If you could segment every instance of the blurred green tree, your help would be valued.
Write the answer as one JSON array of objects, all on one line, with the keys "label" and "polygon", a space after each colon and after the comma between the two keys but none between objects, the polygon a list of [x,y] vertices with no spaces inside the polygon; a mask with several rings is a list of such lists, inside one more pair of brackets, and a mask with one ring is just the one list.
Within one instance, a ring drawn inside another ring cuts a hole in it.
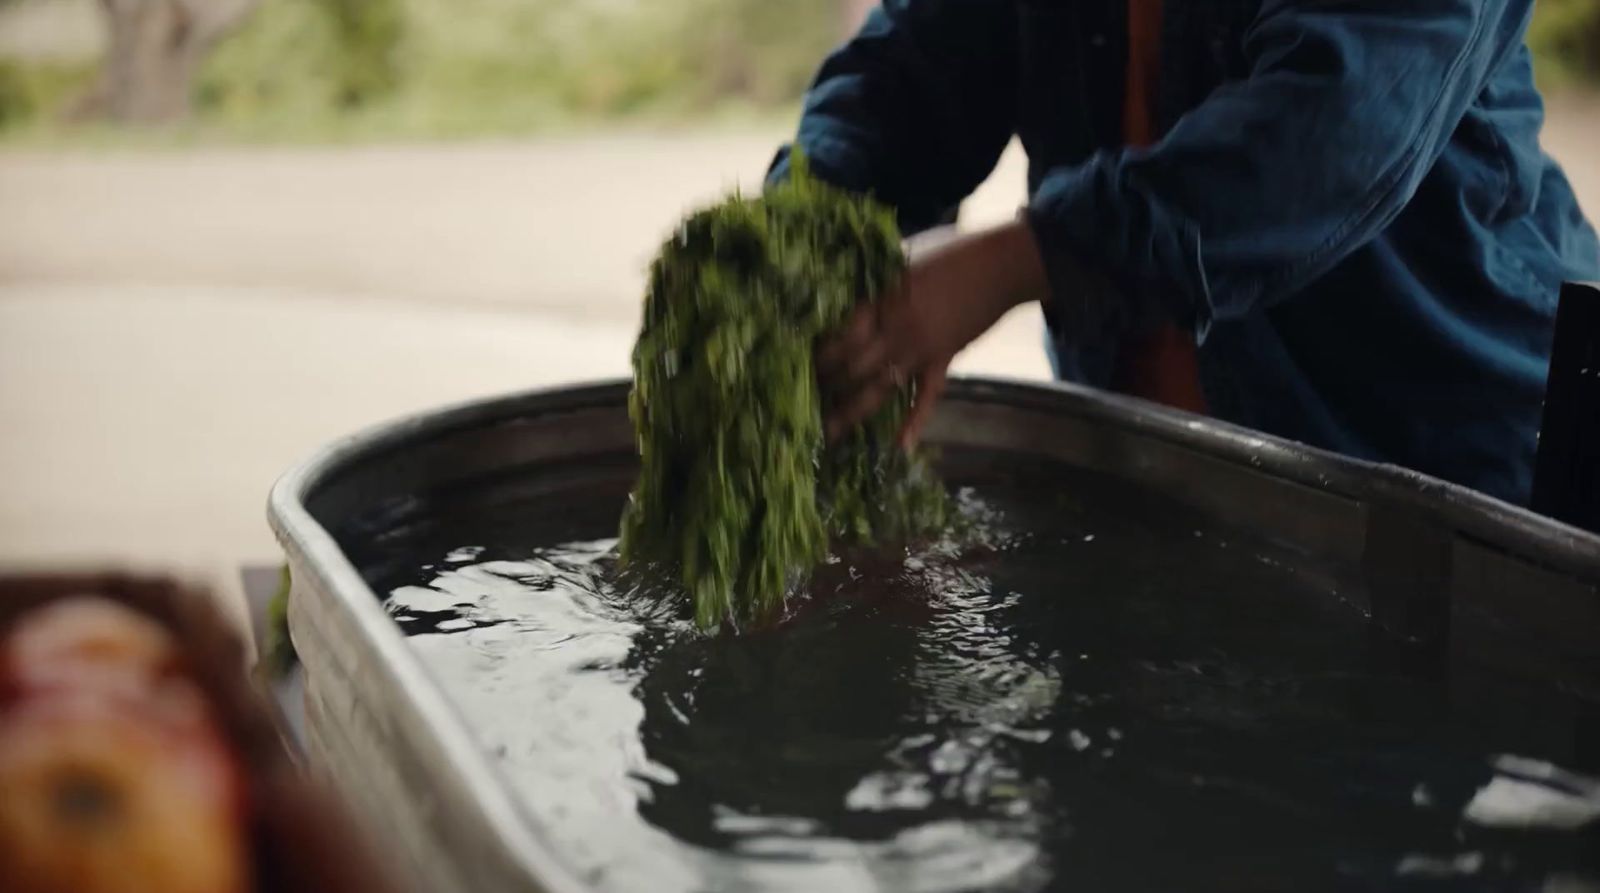
[{"label": "blurred green tree", "polygon": [[401,81],[397,54],[404,32],[405,16],[401,0],[322,0],[323,8],[330,17],[337,52],[334,61],[335,99],[343,107],[358,106],[391,92]]},{"label": "blurred green tree", "polygon": [[1547,88],[1569,87],[1579,82],[1600,85],[1600,0],[1538,0],[1528,36],[1528,42],[1534,53],[1541,86]]},{"label": "blurred green tree", "polygon": [[[570,123],[640,115],[692,117],[725,107],[778,108],[796,102],[825,52],[856,26],[877,0],[172,0],[0,0],[0,10],[73,1],[101,9],[111,40],[103,59],[0,58],[0,130],[58,116],[65,106],[75,116],[121,121],[172,121],[193,113],[206,127],[234,138],[370,138],[388,136],[440,137],[533,131]],[[1600,84],[1600,0],[1537,0],[1529,35],[1542,87],[1551,91]]]},{"label": "blurred green tree", "polygon": [[207,53],[226,35],[241,23],[261,0],[98,0],[107,24],[108,44],[97,79],[91,89],[79,99],[71,113],[77,118],[104,118],[126,123],[159,123],[182,119],[188,115],[194,74]]},{"label": "blurred green tree", "polygon": [[[70,112],[74,117],[107,119],[128,123],[159,123],[180,120],[189,114],[198,76],[211,50],[249,18],[263,0],[98,0],[107,22],[108,46],[95,83]],[[404,0],[302,0],[302,5],[322,19],[326,40],[311,43],[327,50],[320,62],[331,88],[331,100],[342,107],[357,106],[393,90],[400,80],[396,52],[404,34]],[[288,66],[309,62],[293,51],[267,65]],[[266,0],[276,16],[279,7],[293,4],[296,0]]]},{"label": "blurred green tree", "polygon": [[[0,60],[0,131],[30,119],[36,112],[35,96],[29,86],[27,73],[21,66],[6,60]],[[1,6],[8,0],[0,0]]]}]

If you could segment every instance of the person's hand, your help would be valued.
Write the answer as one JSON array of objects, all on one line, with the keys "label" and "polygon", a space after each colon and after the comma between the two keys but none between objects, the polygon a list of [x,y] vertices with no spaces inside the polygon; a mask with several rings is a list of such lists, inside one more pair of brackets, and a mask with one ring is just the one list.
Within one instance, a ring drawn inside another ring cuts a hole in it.
[{"label": "person's hand", "polygon": [[913,445],[945,386],[948,367],[954,356],[1020,303],[1044,299],[1048,289],[1041,258],[1032,233],[1024,223],[1018,222],[958,238],[912,261],[898,283],[876,301],[859,306],[839,331],[819,344],[816,358],[819,379],[831,402],[825,426],[830,441],[872,415],[896,389],[908,382],[915,382],[915,401],[899,438],[904,447]]}]

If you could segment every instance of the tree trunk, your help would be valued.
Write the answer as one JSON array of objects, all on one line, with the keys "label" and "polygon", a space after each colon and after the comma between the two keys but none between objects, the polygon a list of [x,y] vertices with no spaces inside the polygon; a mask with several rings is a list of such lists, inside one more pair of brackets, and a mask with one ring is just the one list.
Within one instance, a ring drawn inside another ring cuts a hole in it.
[{"label": "tree trunk", "polygon": [[108,49],[95,85],[75,106],[72,117],[102,119],[128,123],[163,123],[181,120],[189,113],[192,82],[197,67],[217,41],[240,23],[260,0],[100,0],[109,33]]}]

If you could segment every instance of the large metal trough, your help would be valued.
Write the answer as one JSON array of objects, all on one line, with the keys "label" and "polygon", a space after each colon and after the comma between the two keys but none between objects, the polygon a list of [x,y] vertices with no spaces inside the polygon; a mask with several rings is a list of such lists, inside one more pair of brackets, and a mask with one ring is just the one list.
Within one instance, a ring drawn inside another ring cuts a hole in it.
[{"label": "large metal trough", "polygon": [[[1600,745],[1600,537],[1402,469],[1356,462],[1237,428],[1082,389],[969,379],[954,382],[928,434],[932,444],[988,453],[1000,462],[1050,460],[1159,488],[1221,523],[1255,530],[1306,556],[1307,563],[1357,581],[1376,622],[1441,660],[1469,659],[1558,690],[1571,711],[1537,718],[1571,746],[1567,766],[1594,769]],[[567,871],[442,690],[407,644],[347,555],[348,538],[363,536],[373,519],[418,508],[433,495],[515,470],[523,486],[537,486],[542,465],[580,460],[626,470],[634,447],[625,409],[626,383],[616,382],[523,394],[468,404],[395,422],[331,444],[281,479],[270,497],[270,519],[293,568],[290,627],[306,671],[308,735],[314,755],[410,868],[420,891],[581,891],[587,886]]]}]

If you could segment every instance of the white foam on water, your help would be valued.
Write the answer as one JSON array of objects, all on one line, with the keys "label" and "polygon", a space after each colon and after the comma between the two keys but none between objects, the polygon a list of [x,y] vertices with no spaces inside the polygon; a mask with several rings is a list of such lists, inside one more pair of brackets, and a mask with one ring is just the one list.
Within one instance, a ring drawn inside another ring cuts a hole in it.
[{"label": "white foam on water", "polygon": [[1497,773],[1484,787],[1480,788],[1464,809],[1463,819],[1476,825],[1492,828],[1547,828],[1570,831],[1579,829],[1600,819],[1600,781],[1564,769],[1547,762],[1503,754],[1492,761]]}]

